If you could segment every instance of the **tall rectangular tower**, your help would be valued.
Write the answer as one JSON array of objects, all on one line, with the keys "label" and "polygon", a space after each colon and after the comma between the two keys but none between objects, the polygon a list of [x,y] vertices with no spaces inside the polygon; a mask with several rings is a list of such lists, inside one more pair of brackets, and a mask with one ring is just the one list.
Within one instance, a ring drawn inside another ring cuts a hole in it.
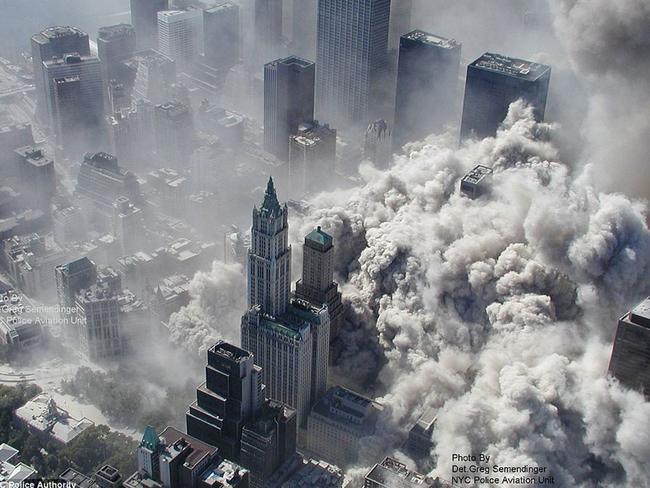
[{"label": "tall rectangular tower", "polygon": [[245,423],[253,419],[265,400],[264,388],[261,368],[255,365],[252,354],[244,350],[220,340],[208,350],[208,363],[206,367],[206,381],[197,388],[197,400],[190,405],[186,416],[187,430],[188,434],[219,448],[219,452],[228,459],[239,461],[242,430]]},{"label": "tall rectangular tower", "polygon": [[393,140],[394,146],[401,146],[407,142],[416,140],[442,129],[444,125],[457,120],[457,89],[460,64],[461,45],[454,40],[446,39],[420,30],[416,30],[402,36],[400,41]]},{"label": "tall rectangular tower", "polygon": [[650,296],[624,316],[620,318],[616,334],[608,371],[624,385],[631,388],[637,389],[650,398]]},{"label": "tall rectangular tower", "polygon": [[461,140],[471,137],[483,138],[495,135],[498,128],[505,118],[511,103],[521,99],[533,106],[536,119],[540,122],[544,120],[551,70],[550,66],[490,53],[486,53],[468,66],[461,127]]},{"label": "tall rectangular tower", "polygon": [[204,49],[206,63],[213,67],[226,68],[231,68],[239,62],[240,53],[239,24],[239,15],[240,10],[238,6],[231,2],[226,2],[219,5],[206,9],[203,14],[204,24]]},{"label": "tall rectangular tower", "polygon": [[304,58],[311,59],[316,59],[316,42],[318,9],[318,0],[293,0],[292,9],[292,40],[291,44],[292,52]]},{"label": "tall rectangular tower", "polygon": [[73,27],[54,26],[45,29],[31,38],[31,44],[34,78],[36,89],[38,114],[40,118],[48,122],[47,116],[47,93],[50,88],[45,81],[43,63],[55,57],[61,58],[66,54],[73,53],[77,53],[83,56],[90,56],[89,36],[85,32]]},{"label": "tall rectangular tower", "polygon": [[254,24],[255,34],[254,38],[258,61],[263,64],[280,55],[279,51],[282,41],[283,19],[283,0],[252,0],[254,3]]},{"label": "tall rectangular tower", "polygon": [[188,66],[201,52],[203,48],[203,11],[198,8],[188,7],[187,9],[181,10],[167,10],[158,12],[158,43],[160,52],[170,57],[180,66]]},{"label": "tall rectangular tower", "polygon": [[378,95],[383,75],[387,67],[387,54],[391,0],[319,0],[317,40],[317,112],[320,119],[342,125],[364,126],[377,115],[372,108],[380,101]]},{"label": "tall rectangular tower", "polygon": [[157,12],[169,9],[169,4],[168,0],[130,0],[131,18],[131,23],[134,27],[137,35],[137,44],[139,50],[157,47],[158,38],[157,33]]},{"label": "tall rectangular tower", "polygon": [[259,210],[254,207],[253,214],[253,225],[251,231],[251,247],[248,258],[248,304],[249,308],[259,305],[262,313],[275,317],[282,315],[286,311],[290,297],[291,263],[291,247],[288,243],[288,210],[286,205],[280,206],[272,179],[270,177],[262,205]]},{"label": "tall rectangular tower", "polygon": [[107,83],[111,80],[123,81],[125,72],[127,68],[119,62],[132,56],[136,48],[136,33],[134,27],[129,24],[117,24],[99,28],[97,42],[98,56],[104,67],[104,81]]},{"label": "tall rectangular tower", "polygon": [[301,123],[314,121],[314,97],[315,63],[293,56],[286,58],[273,61],[265,65],[264,76],[264,129],[265,149],[280,159],[288,161],[289,153],[289,137],[297,132],[298,128]]}]

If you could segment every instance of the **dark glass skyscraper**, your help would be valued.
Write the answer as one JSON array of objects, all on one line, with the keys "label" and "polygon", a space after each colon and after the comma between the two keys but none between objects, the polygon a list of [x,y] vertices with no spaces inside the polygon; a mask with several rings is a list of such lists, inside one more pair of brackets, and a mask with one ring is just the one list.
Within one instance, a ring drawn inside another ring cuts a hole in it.
[{"label": "dark glass skyscraper", "polygon": [[627,387],[638,389],[650,399],[650,296],[621,318],[619,321],[609,366],[609,372]]},{"label": "dark glass skyscraper", "polygon": [[390,10],[391,0],[319,0],[317,39],[317,110],[319,119],[341,125],[366,126],[368,122],[379,115],[373,111],[380,104],[379,95],[383,76],[387,67],[387,56]]},{"label": "dark glass skyscraper", "polygon": [[399,54],[393,143],[398,147],[409,141],[414,141],[441,129],[445,124],[457,120],[457,88],[460,63],[461,45],[456,41],[442,38],[419,30],[415,30],[401,37]]},{"label": "dark glass skyscraper", "polygon": [[107,26],[99,28],[97,42],[98,56],[103,66],[105,76],[104,80],[107,84],[112,78],[122,82],[126,68],[119,62],[132,56],[136,48],[136,35],[134,27],[129,24],[116,24],[118,25]]},{"label": "dark glass skyscraper", "polygon": [[84,32],[74,27],[53,26],[45,29],[31,38],[31,43],[34,78],[34,82],[36,87],[38,116],[44,121],[50,122],[47,119],[47,101],[48,97],[47,92],[51,87],[46,84],[44,77],[43,62],[50,60],[54,57],[62,57],[66,54],[76,53],[83,56],[90,56],[89,36]]},{"label": "dark glass skyscraper", "polygon": [[301,123],[314,121],[314,97],[315,63],[293,56],[277,60],[266,64],[264,72],[264,131],[265,149],[280,159],[288,161],[289,153],[289,137],[297,132],[298,128]]},{"label": "dark glass skyscraper", "polygon": [[131,23],[134,27],[137,35],[137,43],[139,49],[152,48],[156,48],[158,36],[157,31],[157,12],[169,9],[169,4],[168,0],[130,0],[131,14]]},{"label": "dark glass skyscraper", "polygon": [[520,98],[533,106],[537,120],[543,121],[544,117],[551,72],[550,66],[490,53],[486,53],[468,66],[467,73],[461,129],[461,140],[470,137],[482,138],[495,135],[498,128],[505,118],[510,104]]}]

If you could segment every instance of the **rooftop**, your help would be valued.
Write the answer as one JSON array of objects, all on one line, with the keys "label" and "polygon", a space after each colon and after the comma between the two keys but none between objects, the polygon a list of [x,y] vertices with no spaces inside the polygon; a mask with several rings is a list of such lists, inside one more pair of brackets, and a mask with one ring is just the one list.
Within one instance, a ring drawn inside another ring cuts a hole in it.
[{"label": "rooftop", "polygon": [[160,52],[154,49],[146,49],[148,50],[143,50],[136,53],[125,62],[130,65],[142,64],[149,67],[165,65],[166,64],[173,64],[174,62],[171,58]]},{"label": "rooftop", "polygon": [[452,49],[460,47],[460,43],[454,39],[449,39],[439,36],[417,29],[409,33],[402,36],[403,37],[410,40],[419,41],[424,44],[435,46],[445,49]]},{"label": "rooftop", "polygon": [[125,36],[135,36],[135,29],[131,24],[121,23],[113,25],[100,27],[98,30],[98,38],[105,40],[111,40]]},{"label": "rooftop", "polygon": [[629,320],[633,323],[637,325],[642,326],[646,328],[650,328],[650,296],[636,306],[629,314]]},{"label": "rooftop", "polygon": [[470,66],[515,77],[532,81],[537,80],[551,69],[549,66],[520,59],[507,57],[503,55],[492,53],[486,53],[469,65]]},{"label": "rooftop", "polygon": [[203,483],[211,486],[223,488],[237,487],[243,482],[243,478],[248,474],[248,471],[242,467],[224,458],[222,461],[207,468],[201,475],[201,479]]},{"label": "rooftop", "polygon": [[238,9],[236,5],[231,2],[225,2],[218,5],[212,6],[204,10],[205,13],[216,13],[229,10]]},{"label": "rooftop", "polygon": [[435,480],[413,471],[411,471],[402,463],[390,457],[386,457],[381,463],[374,466],[366,476],[366,478],[388,488],[401,488],[432,487],[436,486]]},{"label": "rooftop", "polygon": [[36,42],[43,43],[48,42],[53,39],[68,36],[87,36],[87,34],[79,29],[75,27],[67,26],[51,26],[36,34],[32,37]]},{"label": "rooftop", "polygon": [[99,488],[99,485],[91,478],[71,468],[69,468],[59,475],[60,480],[71,482],[77,488]]},{"label": "rooftop", "polygon": [[477,184],[487,177],[492,174],[493,170],[491,168],[479,164],[479,165],[475,166],[472,170],[465,175],[462,180],[473,184]]},{"label": "rooftop", "polygon": [[15,149],[15,153],[22,157],[27,162],[34,166],[45,166],[51,164],[53,164],[53,160],[47,156],[47,155],[42,149],[31,146],[25,146]]},{"label": "rooftop", "polygon": [[219,356],[237,362],[241,362],[242,360],[252,358],[252,354],[251,353],[225,341],[220,341],[210,348],[210,351]]},{"label": "rooftop", "polygon": [[314,66],[314,62],[293,55],[287,57],[275,60],[267,64],[271,65],[275,65],[279,64],[288,65],[294,65],[303,68]]},{"label": "rooftop", "polygon": [[160,435],[168,449],[179,441],[185,441],[192,451],[184,460],[184,466],[191,470],[198,464],[202,462],[207,457],[215,456],[217,448],[208,445],[172,427],[167,427]]},{"label": "rooftop", "polygon": [[383,410],[382,406],[372,400],[340,386],[335,386],[327,391],[325,395],[313,406],[312,413],[322,417],[333,423],[343,424],[347,427],[352,427],[358,430],[360,435],[366,436],[374,434],[375,426],[379,413]]},{"label": "rooftop", "polygon": [[344,477],[343,473],[338,467],[325,462],[312,459],[307,460],[303,459],[296,471],[281,485],[281,488],[310,488],[314,487],[325,488],[334,488],[342,486]]},{"label": "rooftop", "polygon": [[330,247],[333,241],[332,237],[321,229],[321,226],[318,226],[317,228],[308,234],[305,238],[305,242],[310,241],[318,244],[325,247]]}]

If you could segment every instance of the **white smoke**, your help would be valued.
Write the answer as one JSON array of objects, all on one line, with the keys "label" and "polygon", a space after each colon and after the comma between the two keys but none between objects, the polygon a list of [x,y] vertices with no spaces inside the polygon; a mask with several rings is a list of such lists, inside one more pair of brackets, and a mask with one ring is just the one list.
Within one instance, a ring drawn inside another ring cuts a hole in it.
[{"label": "white smoke", "polygon": [[[409,157],[398,158],[391,169],[383,173],[364,167],[365,185],[350,195],[346,203],[314,210],[292,225],[302,233],[317,224],[333,235],[339,251],[340,275],[347,277],[343,293],[349,307],[343,334],[345,347],[337,366],[353,381],[372,383],[386,407],[385,423],[374,444],[399,446],[407,430],[427,407],[438,409],[434,474],[450,478],[452,453],[488,453],[500,464],[548,466],[558,486],[647,486],[650,475],[649,457],[650,407],[638,393],[624,391],[605,377],[617,317],[648,292],[650,237],[642,205],[619,195],[598,193],[591,179],[591,167],[574,176],[560,159],[554,144],[555,126],[535,122],[530,108],[515,102],[497,136],[452,149],[442,137],[414,147]],[[495,168],[491,193],[473,201],[459,193],[459,178],[478,162]],[[365,468],[378,460],[369,455],[364,460]]]},{"label": "white smoke", "polygon": [[239,327],[241,316],[246,305],[246,298],[245,277],[243,267],[239,264],[225,264],[220,261],[215,261],[210,272],[198,272],[193,278],[190,285],[191,302],[171,316],[169,322],[170,340],[189,351],[198,352],[203,358],[208,348],[218,340],[222,339],[234,343],[239,344]]}]

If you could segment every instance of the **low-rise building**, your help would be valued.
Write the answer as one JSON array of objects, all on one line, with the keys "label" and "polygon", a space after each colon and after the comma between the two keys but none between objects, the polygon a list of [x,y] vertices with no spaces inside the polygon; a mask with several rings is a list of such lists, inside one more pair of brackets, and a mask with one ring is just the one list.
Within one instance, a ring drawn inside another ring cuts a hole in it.
[{"label": "low-rise building", "polygon": [[0,343],[7,345],[11,352],[18,352],[29,351],[43,343],[43,332],[42,321],[39,315],[29,308],[23,301],[23,296],[13,290],[9,290],[4,293],[0,292]]},{"label": "low-rise building", "polygon": [[383,407],[377,403],[369,399],[340,386],[335,386],[319,399],[310,412],[307,422],[308,431],[307,438],[307,448],[312,452],[327,461],[342,467],[350,465],[356,461],[360,448],[360,440],[374,434],[378,418]]},{"label": "low-rise building", "polygon": [[449,487],[450,485],[438,479],[432,478],[408,469],[406,465],[390,457],[386,457],[381,463],[375,465],[366,475],[364,484],[364,488],[442,488]]},{"label": "low-rise building", "polygon": [[34,479],[37,473],[35,469],[21,462],[17,462],[19,451],[6,443],[0,444],[0,484],[10,486],[18,486],[27,480]]},{"label": "low-rise building", "polygon": [[85,430],[94,425],[92,421],[84,417],[80,419],[75,419],[66,411],[57,406],[53,398],[45,393],[41,393],[30,400],[24,405],[16,410],[14,414],[17,420],[22,423],[34,434],[46,439],[51,439],[61,444],[66,445],[78,436]]}]

